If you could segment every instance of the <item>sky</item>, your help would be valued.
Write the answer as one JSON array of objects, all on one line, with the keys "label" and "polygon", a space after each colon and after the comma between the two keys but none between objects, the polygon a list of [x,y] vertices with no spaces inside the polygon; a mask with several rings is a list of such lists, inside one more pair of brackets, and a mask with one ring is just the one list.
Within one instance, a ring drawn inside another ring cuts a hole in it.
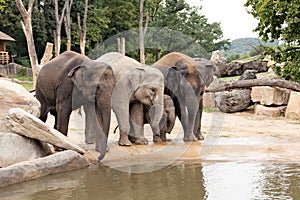
[{"label": "sky", "polygon": [[258,33],[253,31],[259,22],[251,15],[247,13],[246,9],[243,5],[247,0],[185,0],[191,5],[202,5],[202,12],[207,18],[209,23],[220,22],[223,33],[223,39],[228,39],[233,40],[238,38],[251,37],[258,37]]}]

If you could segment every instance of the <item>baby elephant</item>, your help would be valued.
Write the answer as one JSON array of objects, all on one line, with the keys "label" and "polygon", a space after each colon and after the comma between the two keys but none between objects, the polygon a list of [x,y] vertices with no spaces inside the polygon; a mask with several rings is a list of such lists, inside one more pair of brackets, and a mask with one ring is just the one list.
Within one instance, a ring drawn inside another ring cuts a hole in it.
[{"label": "baby elephant", "polygon": [[[167,140],[166,136],[166,132],[170,134],[175,124],[176,115],[175,114],[175,109],[173,101],[171,97],[167,95],[164,95],[164,108],[163,115],[161,119],[159,124],[160,130],[160,136],[163,142]],[[145,106],[143,107],[144,111],[144,115],[143,117],[138,114],[135,110],[135,105],[134,103],[130,105],[130,113],[131,119],[132,121],[139,120],[143,120],[143,124],[150,124],[151,127],[151,120],[154,115],[154,110],[151,109],[151,106]],[[129,138],[132,143],[139,144],[146,144],[140,142],[139,139],[134,136],[135,134],[133,130],[131,129]],[[154,142],[156,142],[155,139]]]}]

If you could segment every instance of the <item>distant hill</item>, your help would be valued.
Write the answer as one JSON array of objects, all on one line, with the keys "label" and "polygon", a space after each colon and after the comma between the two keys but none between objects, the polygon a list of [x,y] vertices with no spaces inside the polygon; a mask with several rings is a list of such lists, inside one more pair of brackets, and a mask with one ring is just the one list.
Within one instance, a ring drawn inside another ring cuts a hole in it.
[{"label": "distant hill", "polygon": [[238,39],[233,40],[229,46],[226,47],[229,49],[224,51],[224,55],[225,57],[232,54],[247,54],[252,50],[254,49],[252,48],[261,44],[267,46],[277,46],[279,43],[278,39],[273,42],[264,42],[260,39],[256,38],[240,38]]}]

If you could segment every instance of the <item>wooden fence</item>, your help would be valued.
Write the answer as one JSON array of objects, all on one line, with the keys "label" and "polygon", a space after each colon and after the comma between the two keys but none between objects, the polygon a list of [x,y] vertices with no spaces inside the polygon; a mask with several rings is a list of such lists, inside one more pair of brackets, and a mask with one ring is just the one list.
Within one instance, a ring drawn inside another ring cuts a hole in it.
[{"label": "wooden fence", "polygon": [[0,51],[0,64],[4,65],[2,64],[8,64],[9,62],[9,56],[8,52],[2,51]]}]

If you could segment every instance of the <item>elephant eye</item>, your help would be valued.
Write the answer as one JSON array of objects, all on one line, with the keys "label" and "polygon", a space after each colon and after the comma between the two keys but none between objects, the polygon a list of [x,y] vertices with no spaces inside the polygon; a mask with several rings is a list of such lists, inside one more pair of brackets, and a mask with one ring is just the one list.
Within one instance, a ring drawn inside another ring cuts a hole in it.
[{"label": "elephant eye", "polygon": [[156,88],[150,88],[151,92],[156,92]]}]

